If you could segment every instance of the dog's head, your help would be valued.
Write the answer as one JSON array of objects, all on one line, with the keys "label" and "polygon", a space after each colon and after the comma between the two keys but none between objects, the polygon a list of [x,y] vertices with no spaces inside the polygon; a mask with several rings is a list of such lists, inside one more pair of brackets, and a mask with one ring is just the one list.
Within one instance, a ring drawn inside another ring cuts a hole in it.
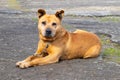
[{"label": "dog's head", "polygon": [[38,25],[39,32],[41,37],[45,39],[50,39],[54,38],[59,30],[59,29],[61,26],[61,21],[63,17],[64,13],[64,11],[62,10],[58,11],[54,14],[52,15],[46,14],[46,11],[42,9],[39,9],[38,12],[38,18],[39,18],[38,22],[39,20]]}]

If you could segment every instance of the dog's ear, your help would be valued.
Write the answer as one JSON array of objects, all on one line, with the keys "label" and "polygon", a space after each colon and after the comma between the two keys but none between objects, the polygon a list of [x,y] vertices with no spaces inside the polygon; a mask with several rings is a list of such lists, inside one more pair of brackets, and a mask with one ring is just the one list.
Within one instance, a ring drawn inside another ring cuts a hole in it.
[{"label": "dog's ear", "polygon": [[39,18],[46,14],[46,11],[43,9],[39,9],[38,12],[38,16]]},{"label": "dog's ear", "polygon": [[55,16],[61,20],[62,20],[62,19],[64,15],[64,10],[59,10],[61,11],[57,11],[55,14]]}]

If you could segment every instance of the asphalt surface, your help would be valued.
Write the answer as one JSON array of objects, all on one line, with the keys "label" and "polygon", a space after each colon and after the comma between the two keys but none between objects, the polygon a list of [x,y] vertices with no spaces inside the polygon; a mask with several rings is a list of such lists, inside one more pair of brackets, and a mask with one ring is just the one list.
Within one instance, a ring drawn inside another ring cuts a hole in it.
[{"label": "asphalt surface", "polygon": [[[97,19],[89,17],[80,17],[76,15],[81,15],[78,10],[71,15],[69,11],[73,9],[76,10],[84,7],[97,6],[102,7],[106,6],[107,8],[113,6],[114,6],[113,10],[111,10],[111,12],[115,10],[115,7],[118,7],[117,12],[119,13],[118,9],[119,9],[119,7],[120,1],[116,0],[99,0],[101,1],[91,0],[87,1],[83,0],[70,0],[72,1],[64,0],[53,1],[49,0],[45,1],[39,0],[33,1],[29,0],[23,1],[25,0],[17,0],[17,4],[15,1],[14,3],[15,5],[12,3],[8,4],[9,0],[8,1],[0,0],[0,52],[0,80],[120,80],[120,65],[116,63],[108,61],[104,61],[101,56],[97,58],[89,59],[78,59],[62,61],[58,63],[42,66],[33,67],[26,69],[20,69],[15,67],[15,63],[20,60],[22,60],[28,56],[33,54],[37,48],[38,38],[37,23],[36,18],[37,18],[36,14],[36,10],[39,8],[44,8],[46,9],[48,13],[54,13],[55,11],[56,10],[61,8],[65,9],[66,13],[65,17],[63,20],[63,25],[69,26],[71,26],[66,28],[70,31],[76,30],[75,29],[77,28],[87,30],[95,33],[106,34],[110,36],[111,36],[111,40],[120,43],[120,36],[119,38],[120,32],[120,27],[119,29],[120,23],[118,22],[101,22]],[[101,16],[101,14],[97,14],[97,16]],[[91,9],[87,10],[91,12]],[[92,10],[97,11],[93,9],[92,7]],[[97,13],[93,13],[91,14],[95,14]],[[113,14],[111,15],[115,15],[117,14]]]}]

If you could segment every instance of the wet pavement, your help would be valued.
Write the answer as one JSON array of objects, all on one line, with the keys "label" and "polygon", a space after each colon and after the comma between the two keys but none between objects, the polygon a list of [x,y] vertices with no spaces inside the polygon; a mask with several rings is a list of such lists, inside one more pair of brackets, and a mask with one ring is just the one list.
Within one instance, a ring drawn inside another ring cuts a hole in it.
[{"label": "wet pavement", "polygon": [[[15,67],[15,63],[18,61],[23,59],[28,56],[33,54],[35,51],[37,47],[38,38],[37,23],[36,19],[37,17],[36,13],[37,9],[41,8],[45,8],[46,9],[48,13],[55,13],[55,9],[56,10],[63,8],[66,12],[65,16],[63,20],[63,24],[69,31],[73,31],[77,28],[87,30],[96,33],[101,34],[106,34],[110,36],[112,41],[114,41],[120,43],[120,36],[119,38],[120,32],[120,23],[119,21],[115,22],[114,21],[108,22],[101,21],[97,18],[91,17],[84,17],[84,16],[82,14],[86,14],[85,13],[84,10],[89,7],[93,7],[95,8],[90,8],[87,10],[90,15],[91,10],[92,10],[96,11],[92,13],[93,15],[97,14],[95,12],[98,12],[94,9],[99,7],[103,13],[107,10],[104,10],[100,8],[103,7],[108,7],[106,8],[112,7],[111,12],[115,11],[118,12],[117,15],[119,15],[119,8],[120,1],[116,0],[99,0],[101,1],[91,0],[87,1],[83,0],[70,0],[72,1],[64,0],[53,1],[49,0],[45,1],[39,0],[33,1],[29,0],[23,1],[25,0],[16,0],[18,1],[13,0],[3,1],[5,0],[0,0],[0,52],[0,80],[119,80],[120,78],[120,65],[116,63],[112,62],[104,61],[101,56],[97,58],[89,59],[78,59],[62,61],[58,63],[42,66],[33,67],[26,69],[20,69]],[[101,15],[102,14],[98,14],[95,16],[101,16]],[[115,17],[116,14],[111,14]],[[77,16],[82,15],[83,17]],[[81,14],[81,12],[84,12],[84,13]],[[107,14],[103,15],[102,16],[104,16]]]}]

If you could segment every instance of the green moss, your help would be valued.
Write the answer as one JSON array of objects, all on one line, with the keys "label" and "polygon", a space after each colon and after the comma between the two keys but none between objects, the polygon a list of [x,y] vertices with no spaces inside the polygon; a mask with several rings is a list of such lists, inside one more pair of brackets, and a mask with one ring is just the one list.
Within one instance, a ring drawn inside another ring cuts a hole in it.
[{"label": "green moss", "polygon": [[29,11],[31,10],[21,7],[20,3],[16,0],[8,0],[7,3],[9,8],[15,9],[16,10],[25,11]]},{"label": "green moss", "polygon": [[110,38],[111,37],[107,37],[109,36],[102,34],[104,35],[100,35],[101,40],[103,47],[102,52],[102,56],[104,60],[111,61],[115,62],[120,63],[120,45],[111,41]]},{"label": "green moss", "polygon": [[63,27],[68,30],[74,29],[72,27],[72,26],[65,24],[64,23]]},{"label": "green moss", "polygon": [[105,57],[107,55],[112,56],[116,56],[120,57],[120,49],[116,47],[109,47],[111,48],[106,48],[103,53]]},{"label": "green moss", "polygon": [[120,22],[120,17],[111,16],[107,16],[105,17],[99,17],[98,19],[102,22]]},{"label": "green moss", "polygon": [[104,34],[103,34],[99,36],[101,39],[101,43],[104,45],[109,45],[111,42],[110,37],[108,35]]},{"label": "green moss", "polygon": [[70,17],[79,17],[77,15],[69,14],[70,15],[66,15],[67,18],[67,16]]},{"label": "green moss", "polygon": [[11,7],[13,9],[21,9],[21,7],[17,1],[15,0],[8,0],[8,4],[10,8]]},{"label": "green moss", "polygon": [[39,20],[36,18],[32,18],[33,21],[37,22]]}]

